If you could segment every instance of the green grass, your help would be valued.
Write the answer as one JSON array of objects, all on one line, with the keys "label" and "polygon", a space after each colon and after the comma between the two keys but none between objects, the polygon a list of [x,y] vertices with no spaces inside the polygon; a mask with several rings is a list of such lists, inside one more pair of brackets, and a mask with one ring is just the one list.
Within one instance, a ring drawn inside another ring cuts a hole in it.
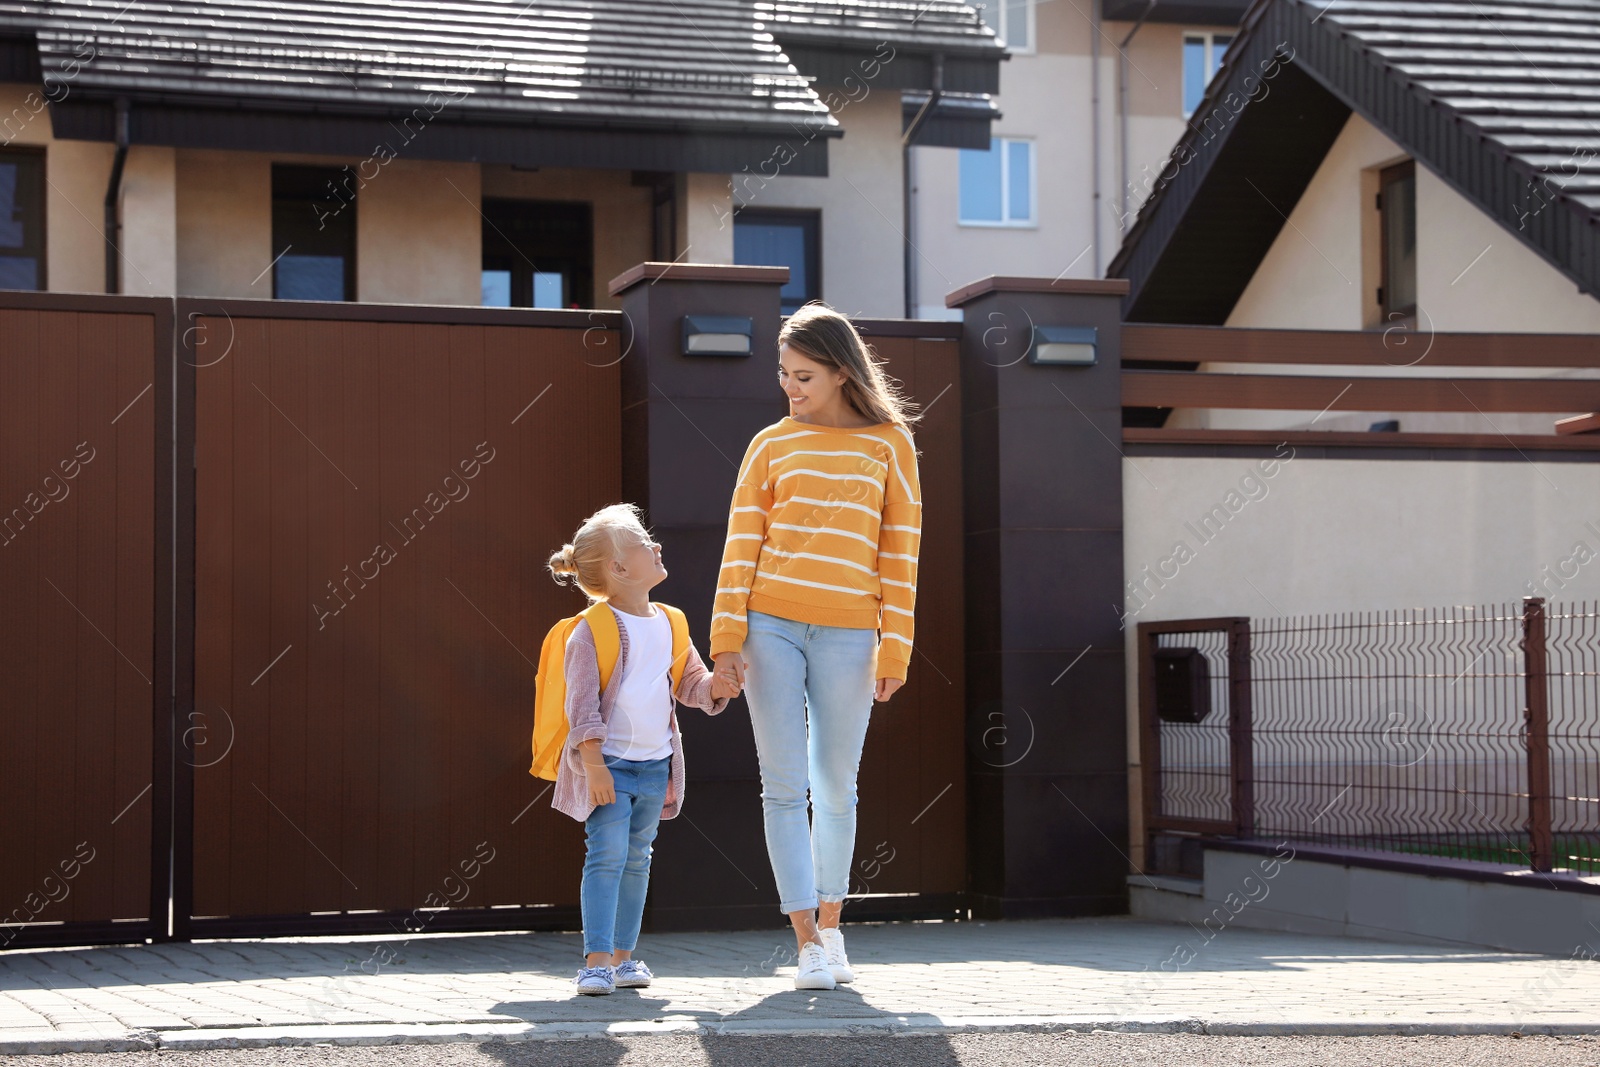
[{"label": "green grass", "polygon": [[[1476,840],[1433,840],[1383,843],[1384,850],[1494,863],[1501,865],[1527,867],[1531,842],[1527,839],[1502,839]],[[1600,840],[1593,837],[1558,837],[1553,840],[1554,866],[1558,869],[1568,868],[1584,874],[1600,873]]]}]

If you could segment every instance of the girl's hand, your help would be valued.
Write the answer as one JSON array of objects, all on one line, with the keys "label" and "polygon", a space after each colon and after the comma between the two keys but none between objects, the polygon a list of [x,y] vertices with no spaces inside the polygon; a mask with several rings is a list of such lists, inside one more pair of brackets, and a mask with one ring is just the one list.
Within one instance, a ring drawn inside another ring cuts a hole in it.
[{"label": "girl's hand", "polygon": [[745,661],[739,652],[725,652],[714,657],[713,698],[724,695],[730,698],[741,692],[744,684]]},{"label": "girl's hand", "polygon": [[610,771],[603,762],[595,763],[586,762],[585,766],[590,802],[596,806],[608,805],[615,801],[614,781]]},{"label": "girl's hand", "polygon": [[874,699],[881,702],[886,701],[904,684],[901,679],[885,677],[877,679],[874,695]]}]

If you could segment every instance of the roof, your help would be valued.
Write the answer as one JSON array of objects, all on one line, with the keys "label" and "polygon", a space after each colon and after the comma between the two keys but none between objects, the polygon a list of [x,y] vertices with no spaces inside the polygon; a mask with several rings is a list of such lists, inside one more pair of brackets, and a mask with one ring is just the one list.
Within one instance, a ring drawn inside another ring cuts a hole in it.
[{"label": "roof", "polygon": [[991,58],[996,45],[995,33],[984,24],[972,4],[913,0],[889,0],[810,3],[758,0],[753,7],[766,30],[784,42],[806,42],[871,49],[887,38],[900,48],[928,53],[940,51],[950,54],[968,53]]},{"label": "roof", "polygon": [[1204,324],[1224,322],[1351,113],[1356,111],[1585,291],[1600,294],[1600,0],[1315,0],[1257,0],[1107,274],[1131,280],[1125,311],[1129,320]]},{"label": "roof", "polygon": [[1137,21],[1142,15],[1145,21],[1159,23],[1185,23],[1190,25],[1229,26],[1238,24],[1249,5],[1249,0],[1135,0],[1102,0],[1102,19],[1106,21]]},{"label": "roof", "polygon": [[71,90],[50,109],[58,136],[108,140],[113,135],[112,100],[128,98],[132,141],[192,146],[367,150],[386,123],[425,110],[418,121],[448,132],[417,139],[415,154],[490,161],[631,166],[647,169],[732,171],[767,160],[778,141],[804,135],[789,173],[826,174],[825,142],[843,131],[767,23],[780,23],[816,48],[852,44],[918,53],[937,47],[964,50],[972,63],[996,69],[1003,52],[970,6],[956,3],[771,4],[738,0],[545,0],[537,6],[499,0],[442,0],[426,4],[363,0],[0,0],[0,33],[12,37],[0,70],[19,67],[18,46],[36,41],[36,69],[69,81]]},{"label": "roof", "polygon": [[[967,148],[986,151],[991,147],[990,124],[1003,116],[992,97],[985,94],[944,93],[934,105],[915,139],[914,144]],[[902,91],[902,132],[907,131],[929,99],[929,91]]]}]

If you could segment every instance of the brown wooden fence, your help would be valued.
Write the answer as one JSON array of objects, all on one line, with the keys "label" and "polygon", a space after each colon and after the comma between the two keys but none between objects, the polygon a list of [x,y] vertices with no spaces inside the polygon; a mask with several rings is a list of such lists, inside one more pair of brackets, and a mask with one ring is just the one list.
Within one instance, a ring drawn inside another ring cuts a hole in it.
[{"label": "brown wooden fence", "polygon": [[[0,946],[281,933],[576,927],[582,826],[550,809],[547,785],[526,773],[536,661],[545,629],[582,600],[551,582],[543,562],[589,512],[622,497],[621,313],[148,299],[0,293],[0,494],[0,666],[9,770],[0,786]],[[928,412],[919,430],[925,530],[916,645],[907,687],[874,715],[862,771],[854,915],[960,914],[967,877],[961,419],[956,325],[863,323],[892,373]],[[740,869],[767,873],[760,835],[720,841]],[[676,891],[714,902],[726,871],[707,869]]]},{"label": "brown wooden fence", "polygon": [[[1491,412],[1556,413],[1600,410],[1600,379],[1573,377],[1487,377],[1479,375],[1434,376],[1435,368],[1600,369],[1600,341],[1588,334],[1434,333],[1405,328],[1354,331],[1273,329],[1127,323],[1123,328],[1122,402],[1126,408],[1164,411],[1181,408],[1296,410],[1322,413],[1359,411],[1475,414],[1484,420],[1483,432],[1333,431],[1315,428],[1248,430],[1129,424],[1122,433],[1125,443],[1235,445],[1287,443],[1324,446],[1496,448],[1510,446],[1526,450],[1582,452],[1600,449],[1600,435],[1563,433],[1500,433]],[[1348,376],[1225,372],[1195,368],[1218,363],[1263,366],[1363,367],[1378,372]],[[1426,378],[1406,369],[1424,367]]]},{"label": "brown wooden fence", "polygon": [[905,687],[890,702],[875,708],[861,767],[856,864],[851,890],[867,893],[845,914],[892,914],[891,901],[875,894],[905,894],[917,913],[954,912],[966,886],[966,821],[964,624],[961,409],[958,332],[946,337],[892,336],[895,326],[911,334],[933,331],[927,323],[896,324],[867,322],[858,324],[908,396],[927,413],[916,428],[923,507],[914,653]]},{"label": "brown wooden fence", "polygon": [[545,628],[576,607],[542,567],[548,552],[570,536],[579,518],[618,498],[620,481],[619,388],[615,315],[183,301],[196,401],[195,707],[211,726],[193,777],[192,888],[178,880],[196,934],[302,928],[314,912],[366,912],[338,919],[337,928],[391,929],[401,914],[444,903],[461,910],[421,917],[434,929],[484,916],[482,908],[537,905],[498,922],[571,925],[582,853],[581,826],[553,811],[526,767],[536,663]]},{"label": "brown wooden fence", "polygon": [[148,936],[167,899],[165,822],[151,817],[166,802],[168,783],[153,778],[154,757],[170,751],[170,704],[159,699],[170,687],[165,643],[156,623],[167,561],[157,552],[164,521],[156,500],[171,483],[157,474],[172,453],[158,439],[171,398],[162,345],[171,346],[171,302],[117,297],[64,297],[14,293],[0,304],[0,675],[0,733],[6,758],[0,793],[0,947],[78,940],[123,940]]}]

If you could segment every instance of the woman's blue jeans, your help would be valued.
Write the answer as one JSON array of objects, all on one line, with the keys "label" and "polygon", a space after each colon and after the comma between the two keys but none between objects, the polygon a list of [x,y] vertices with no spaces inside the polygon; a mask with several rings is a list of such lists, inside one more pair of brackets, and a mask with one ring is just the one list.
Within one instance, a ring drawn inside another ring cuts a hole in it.
[{"label": "woman's blue jeans", "polygon": [[765,836],[783,913],[813,909],[821,902],[842,902],[847,894],[856,830],[857,775],[873,700],[877,649],[877,630],[808,624],[747,609],[747,632],[741,653],[746,661],[745,689],[761,770]]},{"label": "woman's blue jeans", "polygon": [[645,904],[652,850],[668,788],[671,756],[649,761],[633,761],[605,755],[604,760],[613,777],[616,797],[613,803],[596,807],[585,823],[587,847],[580,892],[585,954],[631,951],[636,947]]}]

